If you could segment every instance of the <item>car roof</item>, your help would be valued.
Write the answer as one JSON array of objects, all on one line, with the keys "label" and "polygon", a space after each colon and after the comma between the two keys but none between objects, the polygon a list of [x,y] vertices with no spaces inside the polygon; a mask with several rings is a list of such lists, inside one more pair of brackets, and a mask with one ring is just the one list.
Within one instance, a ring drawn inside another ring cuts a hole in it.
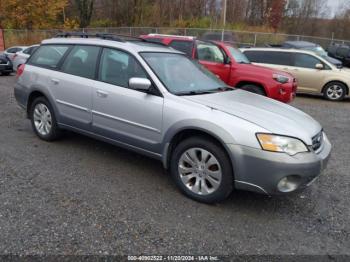
[{"label": "car roof", "polygon": [[319,45],[311,42],[305,41],[286,41],[285,44],[288,44],[297,48],[312,47],[318,46]]},{"label": "car roof", "polygon": [[309,54],[318,56],[315,52],[306,50],[299,49],[295,49],[291,48],[292,49],[278,48],[258,47],[253,47],[255,48],[240,48],[240,50],[245,51],[270,51],[277,52],[277,51],[281,52],[285,52],[302,53]]},{"label": "car roof", "polygon": [[112,47],[122,49],[129,51],[132,51],[136,53],[143,52],[167,52],[183,54],[183,53],[167,46],[163,46],[155,43],[150,42],[134,41],[123,41],[125,42],[104,39],[98,38],[77,38],[79,37],[71,38],[64,38],[61,37],[49,39],[42,41],[42,44],[71,44],[92,45],[99,46]]}]

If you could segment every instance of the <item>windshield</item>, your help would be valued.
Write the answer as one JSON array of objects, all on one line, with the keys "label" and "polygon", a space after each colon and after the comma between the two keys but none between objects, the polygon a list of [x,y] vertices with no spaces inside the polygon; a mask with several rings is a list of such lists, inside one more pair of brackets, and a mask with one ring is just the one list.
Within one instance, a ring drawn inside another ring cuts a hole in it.
[{"label": "windshield", "polygon": [[322,57],[327,57],[328,55],[326,51],[320,46],[313,46],[311,47],[306,47],[303,49],[308,50],[313,51],[313,52]]},{"label": "windshield", "polygon": [[233,57],[237,63],[251,64],[250,63],[250,62],[248,58],[239,50],[231,46],[227,46],[228,49]]},{"label": "windshield", "polygon": [[165,86],[171,93],[179,95],[194,94],[200,94],[208,92],[213,92],[222,90],[228,87],[220,79],[211,73],[196,62],[188,58],[181,54],[171,53],[150,53],[141,53],[141,55]]}]

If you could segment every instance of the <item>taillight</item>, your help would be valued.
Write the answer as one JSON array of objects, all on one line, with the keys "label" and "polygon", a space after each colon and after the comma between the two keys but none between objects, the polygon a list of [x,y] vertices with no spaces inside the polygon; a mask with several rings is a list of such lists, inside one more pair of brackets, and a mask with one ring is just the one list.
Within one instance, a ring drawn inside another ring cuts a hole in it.
[{"label": "taillight", "polygon": [[19,77],[23,74],[25,68],[25,64],[23,64],[18,67],[16,76]]},{"label": "taillight", "polygon": [[17,54],[15,54],[12,58],[13,62],[14,60],[17,56]]}]

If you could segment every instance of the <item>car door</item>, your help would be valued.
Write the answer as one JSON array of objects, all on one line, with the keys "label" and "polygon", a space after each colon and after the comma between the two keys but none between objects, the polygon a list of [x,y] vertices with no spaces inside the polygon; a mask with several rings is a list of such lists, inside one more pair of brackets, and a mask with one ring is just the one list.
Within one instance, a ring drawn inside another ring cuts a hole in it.
[{"label": "car door", "polygon": [[201,64],[207,68],[210,71],[216,75],[222,80],[226,83],[228,83],[230,75],[230,71],[231,69],[230,64],[224,62],[226,61],[224,52],[217,46],[213,44],[205,42],[198,42],[196,46],[196,55],[199,62]]},{"label": "car door", "polygon": [[[92,46],[77,45],[72,47],[63,64],[60,71],[53,71],[50,78],[51,90],[54,96],[59,111],[61,123],[69,126],[87,131],[91,131],[92,115],[91,116],[92,102],[92,97],[93,87],[96,83],[96,74],[97,62],[100,50],[100,47]],[[60,53],[63,51],[57,49],[52,52]]]},{"label": "car door", "polygon": [[[316,57],[312,55],[304,53],[293,53],[293,66],[288,66],[288,71],[297,79],[298,83],[298,91],[313,93],[315,92],[320,93],[323,86],[327,71],[331,70],[326,64]],[[318,64],[322,64],[324,68],[322,69],[317,69],[316,66]]]},{"label": "car door", "polygon": [[99,72],[99,82],[93,87],[93,109],[92,113],[93,127],[93,131],[102,136],[127,145],[151,152],[156,152],[160,154],[160,146],[162,127],[163,105],[163,98],[160,94],[144,92],[132,89],[128,86],[129,79],[135,77],[144,78],[148,78],[144,70],[135,57],[128,53],[117,49],[104,48],[101,57]]}]

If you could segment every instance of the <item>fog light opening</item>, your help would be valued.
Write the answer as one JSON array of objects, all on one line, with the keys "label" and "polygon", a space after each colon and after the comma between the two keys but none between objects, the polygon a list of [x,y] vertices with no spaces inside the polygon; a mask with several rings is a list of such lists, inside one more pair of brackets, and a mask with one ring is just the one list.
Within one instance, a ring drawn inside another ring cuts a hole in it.
[{"label": "fog light opening", "polygon": [[295,191],[299,186],[300,184],[300,177],[296,175],[290,175],[292,176],[288,176],[281,179],[278,184],[277,187],[280,192],[287,193]]}]

